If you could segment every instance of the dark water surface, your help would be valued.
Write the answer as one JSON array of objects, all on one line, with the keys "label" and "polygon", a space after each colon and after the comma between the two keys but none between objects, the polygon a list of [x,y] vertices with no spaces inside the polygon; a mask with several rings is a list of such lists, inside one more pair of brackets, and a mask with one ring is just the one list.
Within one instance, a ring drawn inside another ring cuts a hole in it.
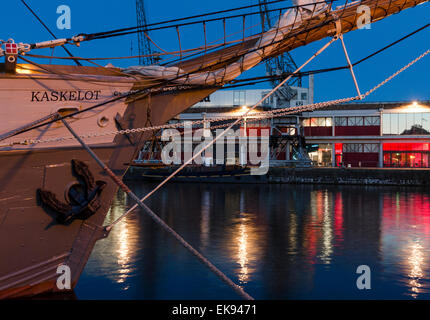
[{"label": "dark water surface", "polygon": [[[146,203],[163,219],[232,279],[257,299],[430,299],[430,190],[409,188],[348,186],[274,185],[232,185],[171,183],[162,188]],[[97,243],[75,291],[78,299],[238,299],[236,293],[204,267],[198,260],[140,211],[136,211],[113,229],[109,237]],[[105,223],[111,222],[133,204],[123,193],[119,193]],[[358,290],[356,268],[361,265],[368,265],[371,270],[371,290]],[[128,183],[141,197],[153,188],[154,184]]]}]

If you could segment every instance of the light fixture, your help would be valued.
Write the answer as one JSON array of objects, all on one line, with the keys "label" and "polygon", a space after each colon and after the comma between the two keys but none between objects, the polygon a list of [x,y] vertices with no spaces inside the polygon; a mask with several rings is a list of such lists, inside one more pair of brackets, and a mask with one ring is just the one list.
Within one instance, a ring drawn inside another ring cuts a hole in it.
[{"label": "light fixture", "polygon": [[424,105],[422,105],[417,101],[415,100],[410,103],[411,104],[405,105],[399,108],[399,111],[407,113],[414,113],[425,112],[429,112],[429,107]]},{"label": "light fixture", "polygon": [[247,112],[249,109],[249,107],[245,105],[244,104],[241,108],[242,112]]}]

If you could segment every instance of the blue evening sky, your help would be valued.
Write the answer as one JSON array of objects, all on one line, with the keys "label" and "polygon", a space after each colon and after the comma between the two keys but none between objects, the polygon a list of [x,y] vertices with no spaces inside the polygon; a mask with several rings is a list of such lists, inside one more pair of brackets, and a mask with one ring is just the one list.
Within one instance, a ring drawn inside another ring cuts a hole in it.
[{"label": "blue evening sky", "polygon": [[[25,0],[32,7],[59,38],[85,33],[97,32],[136,25],[135,0],[110,1],[94,0]],[[415,8],[409,9],[373,24],[371,30],[358,30],[345,35],[345,39],[351,59],[354,62],[393,41],[428,23],[430,15],[430,4],[426,3]],[[362,92],[366,91],[399,69],[429,48],[430,28],[429,28],[356,68],[356,73]],[[430,100],[429,72],[430,68],[430,55],[409,69],[368,98],[367,101]],[[220,0],[214,1],[192,0],[145,0],[148,22],[154,22],[257,3],[257,0]],[[52,39],[51,37],[27,10],[19,0],[10,0],[7,5],[7,14],[3,14],[0,20],[0,39],[12,38],[17,42],[30,43]],[[83,43],[80,48],[74,47],[69,48],[76,56],[93,57],[127,56],[131,53],[137,55],[137,35]],[[315,101],[322,101],[356,95],[352,79],[348,70],[315,75]],[[335,42],[329,49],[307,67],[307,70],[339,66],[346,63],[340,42]],[[164,49],[172,51],[178,49],[177,39],[174,30],[164,32],[154,32],[150,35]],[[182,39],[184,47],[194,47],[204,44],[202,28],[187,28],[183,30]],[[292,54],[298,65],[304,62],[328,40],[326,39],[294,50]],[[56,12],[58,5],[68,5],[71,9],[71,30],[60,30],[55,26],[58,16]],[[222,25],[213,24],[207,26],[209,41],[222,36]],[[244,77],[260,76],[265,74],[265,67],[261,66],[247,72]],[[113,64],[123,67],[137,64],[137,60],[115,60]],[[256,15],[247,22],[252,26],[260,21]],[[232,22],[230,31],[238,31],[239,24]],[[64,56],[62,49],[57,47],[54,54]],[[50,50],[45,50],[31,53],[50,54]],[[260,88],[270,87],[267,83],[256,86]],[[285,1],[284,7],[290,5],[291,1]],[[303,84],[307,87],[307,78]]]}]

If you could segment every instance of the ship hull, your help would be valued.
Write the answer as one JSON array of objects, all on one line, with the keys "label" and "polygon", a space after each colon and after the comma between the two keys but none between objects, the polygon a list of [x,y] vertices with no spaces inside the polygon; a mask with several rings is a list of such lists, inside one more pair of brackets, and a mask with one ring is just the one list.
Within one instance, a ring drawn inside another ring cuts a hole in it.
[{"label": "ship hull", "polygon": [[[24,296],[59,290],[55,284],[58,277],[57,268],[60,264],[70,267],[72,287],[76,284],[94,245],[97,240],[103,237],[103,224],[105,215],[109,209],[113,197],[117,189],[108,179],[84,150],[76,148],[68,148],[63,150],[54,149],[50,150],[19,152],[10,152],[6,154],[0,154],[0,159],[2,191],[0,193],[0,255],[2,262],[0,266],[0,298]],[[63,199],[67,189],[76,179],[72,172],[71,159],[77,159],[87,164],[95,179],[108,182],[106,187],[100,195],[101,206],[94,215],[84,221],[76,220],[66,226],[56,221],[56,212],[49,212],[41,205],[37,195],[37,189],[42,188],[55,193],[58,199]],[[102,160],[108,163],[115,150],[114,146],[104,148],[96,148],[95,151]],[[125,168],[115,171],[121,175]]]},{"label": "ship hull", "polygon": [[[62,292],[74,289],[96,242],[106,236],[104,221],[118,188],[90,156],[75,140],[25,145],[18,144],[0,147],[0,298],[16,298],[51,292]],[[72,127],[80,134],[101,130],[113,130],[109,125],[105,128],[97,127],[97,120],[103,115],[112,123],[116,124],[114,129],[127,129],[163,124],[214,91],[214,89],[196,89],[181,91],[172,90],[167,93],[152,94],[138,100],[122,102],[92,113],[90,117],[69,120]],[[61,202],[67,202],[70,188],[78,183],[79,179],[73,169],[72,160],[78,160],[86,165],[94,180],[104,182],[105,186],[99,195],[100,207],[89,217],[76,219],[66,224],[61,223],[56,219],[59,213],[42,203],[38,189],[51,191]],[[86,141],[102,161],[108,165],[117,176],[122,177],[146,140],[152,136],[152,132],[143,133],[100,135]],[[33,79],[24,86],[16,85],[22,91],[20,96],[27,98],[27,108],[33,106],[40,107],[40,116],[45,115],[58,106],[46,101],[29,104],[28,99],[35,91],[41,91],[40,82],[46,91],[71,91],[70,86],[78,91],[87,92],[94,90],[93,84],[66,81],[60,82],[50,82],[45,79]],[[43,139],[46,133],[48,138],[70,136],[65,127],[56,122],[53,127],[55,135],[48,129],[43,129],[9,138],[7,142],[25,139]],[[71,287],[67,288],[57,285],[57,280],[64,274],[57,268],[62,265],[70,267]],[[18,119],[15,113],[4,114],[6,108],[3,108],[2,120],[7,117],[18,126],[35,118]],[[7,96],[7,91],[2,91],[2,101],[9,101],[17,100],[16,95]],[[16,108],[26,103],[14,101]],[[115,83],[110,83],[111,91],[114,91]],[[70,106],[69,101],[62,106]],[[11,110],[10,103],[6,106]],[[40,93],[36,98],[41,99]]]}]

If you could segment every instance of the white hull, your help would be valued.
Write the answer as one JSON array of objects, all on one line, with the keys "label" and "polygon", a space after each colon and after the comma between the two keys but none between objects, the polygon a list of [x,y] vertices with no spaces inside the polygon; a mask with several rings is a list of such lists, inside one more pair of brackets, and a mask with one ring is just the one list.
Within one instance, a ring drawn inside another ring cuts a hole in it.
[{"label": "white hull", "polygon": [[[43,117],[56,112],[73,112],[85,109],[114,98],[120,93],[129,92],[132,88],[134,82],[120,77],[104,77],[98,80],[94,77],[87,77],[95,80],[64,80],[54,75],[32,75],[10,76],[0,76],[0,118],[2,122],[0,129],[0,136],[15,129],[26,125]],[[117,130],[114,117],[118,114],[122,117],[126,108],[126,103],[121,100],[100,107],[88,112],[82,113],[68,120],[74,129],[80,134],[96,134],[87,142],[93,145],[107,144],[112,143],[115,136],[111,135],[98,136]],[[11,150],[30,150],[48,148],[79,146],[75,140],[69,139],[64,141],[44,143],[31,145],[12,144],[26,140],[44,140],[71,136],[66,128],[59,122],[4,140],[0,142],[0,151]]]}]

